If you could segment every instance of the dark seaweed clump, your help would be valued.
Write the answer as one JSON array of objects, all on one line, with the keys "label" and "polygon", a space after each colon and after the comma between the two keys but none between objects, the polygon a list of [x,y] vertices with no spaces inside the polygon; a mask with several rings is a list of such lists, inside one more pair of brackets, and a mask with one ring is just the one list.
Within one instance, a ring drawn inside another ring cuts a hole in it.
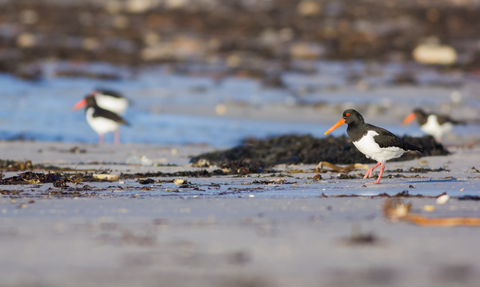
[{"label": "dark seaweed clump", "polygon": [[[232,160],[218,165],[220,165],[222,169],[218,169],[211,171],[204,170],[186,171],[180,171],[171,173],[157,172],[137,173],[133,174],[121,173],[120,176],[121,179],[148,178],[146,177],[207,177],[227,175],[243,175],[255,173],[272,173],[277,171],[270,169],[268,165],[263,163],[250,160],[246,161],[238,161]],[[139,181],[142,184],[152,183],[147,179],[146,183]]]},{"label": "dark seaweed clump", "polygon": [[[190,162],[195,163],[202,159],[208,160],[211,164],[216,164],[221,166],[233,161],[255,161],[263,164],[267,166],[285,163],[298,164],[296,163],[313,164],[317,164],[321,161],[326,161],[335,164],[374,163],[374,161],[368,159],[360,152],[356,148],[350,139],[346,136],[335,137],[331,136],[324,138],[316,138],[310,135],[283,135],[276,137],[272,137],[265,139],[259,139],[249,138],[243,141],[241,145],[227,150],[201,154],[192,158]],[[406,153],[401,157],[391,161],[403,161],[413,159],[422,156],[445,155],[450,154],[447,150],[431,136],[417,137],[403,136],[402,139],[424,150],[424,154],[420,154],[413,152]]]},{"label": "dark seaweed clump", "polygon": [[29,172],[20,173],[16,176],[13,176],[8,178],[0,179],[0,185],[7,185],[36,184],[53,183],[54,187],[64,188],[67,187],[67,183],[92,182],[108,182],[108,180],[98,179],[93,177],[93,174],[87,172],[83,173],[77,173],[73,174],[57,172],[37,173],[29,171]]},{"label": "dark seaweed clump", "polygon": [[57,173],[40,173],[27,172],[19,174],[19,175],[4,179],[1,179],[0,182],[1,185],[21,184],[40,183],[55,183],[63,179],[63,178],[64,177]]}]

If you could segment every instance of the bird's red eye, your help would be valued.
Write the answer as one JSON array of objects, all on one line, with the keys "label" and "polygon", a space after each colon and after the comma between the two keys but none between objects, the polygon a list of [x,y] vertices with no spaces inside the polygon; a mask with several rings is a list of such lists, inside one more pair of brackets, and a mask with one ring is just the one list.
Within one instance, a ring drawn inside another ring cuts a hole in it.
[{"label": "bird's red eye", "polygon": [[346,116],[350,116],[350,113],[346,113]]}]

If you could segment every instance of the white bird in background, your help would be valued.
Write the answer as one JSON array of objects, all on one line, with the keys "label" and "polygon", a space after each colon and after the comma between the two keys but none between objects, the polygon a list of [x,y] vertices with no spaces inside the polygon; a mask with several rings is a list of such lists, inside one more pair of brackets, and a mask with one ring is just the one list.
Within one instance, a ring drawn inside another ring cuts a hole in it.
[{"label": "white bird in background", "polygon": [[427,134],[432,135],[439,143],[441,140],[443,135],[452,131],[454,125],[467,124],[463,121],[455,120],[449,117],[449,116],[431,113],[427,113],[421,109],[419,108],[413,110],[413,112],[406,117],[402,123],[402,125],[406,125],[416,119],[420,126],[420,129]]},{"label": "white bird in background", "polygon": [[[129,100],[127,99],[119,93],[111,90],[103,89],[96,89],[83,99],[75,104],[72,108],[72,110],[77,110],[85,106],[87,106],[86,110],[87,120],[92,128],[99,134],[100,142],[103,143],[103,133],[114,131],[115,132],[114,141],[115,144],[119,144],[120,132],[118,127],[122,124],[129,124],[119,116],[124,114],[129,104]],[[92,108],[90,113],[88,108]],[[97,124],[92,125],[93,121]],[[107,112],[115,114],[114,116]],[[111,130],[113,126],[115,129]]]}]

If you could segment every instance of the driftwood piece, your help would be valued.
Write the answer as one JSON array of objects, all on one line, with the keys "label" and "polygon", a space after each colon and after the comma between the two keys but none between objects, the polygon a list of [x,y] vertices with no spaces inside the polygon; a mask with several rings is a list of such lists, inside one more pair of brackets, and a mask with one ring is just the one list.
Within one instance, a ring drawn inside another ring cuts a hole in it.
[{"label": "driftwood piece", "polygon": [[364,164],[354,163],[356,164],[351,164],[347,166],[343,167],[338,166],[326,161],[322,161],[317,165],[316,170],[317,173],[324,171],[324,167],[328,167],[329,168],[333,171],[344,173],[347,173],[353,170],[358,169],[364,169],[368,170],[369,169],[368,165]]},{"label": "driftwood piece", "polygon": [[108,174],[93,174],[93,177],[97,179],[113,181],[117,181],[119,178],[119,176],[118,175]]},{"label": "driftwood piece", "polygon": [[427,217],[411,212],[410,213],[411,204],[405,204],[402,200],[398,199],[389,199],[384,202],[383,207],[383,215],[387,218],[393,221],[404,221],[412,223],[417,225],[424,226],[442,226],[446,227],[455,226],[480,226],[480,217],[455,217],[433,218]]}]

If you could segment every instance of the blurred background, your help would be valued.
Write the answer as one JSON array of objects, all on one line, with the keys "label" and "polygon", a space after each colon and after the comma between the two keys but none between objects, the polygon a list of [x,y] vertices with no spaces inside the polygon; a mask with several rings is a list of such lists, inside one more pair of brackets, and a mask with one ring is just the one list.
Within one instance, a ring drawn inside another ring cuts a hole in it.
[{"label": "blurred background", "polygon": [[[46,141],[97,142],[98,137],[85,120],[84,112],[71,110],[72,105],[96,88],[107,88],[120,92],[132,102],[124,117],[132,126],[121,128],[121,141],[125,143],[235,145],[248,136],[262,137],[287,133],[322,135],[326,129],[339,120],[344,109],[355,108],[371,123],[384,127],[398,134],[424,135],[417,123],[401,127],[402,120],[416,107],[466,120],[468,125],[458,127],[444,139],[448,143],[476,144],[480,138],[480,28],[480,0],[388,0],[382,1],[324,0],[229,0],[0,0],[0,140],[22,139]],[[105,140],[110,143],[114,136],[109,134]]]}]

